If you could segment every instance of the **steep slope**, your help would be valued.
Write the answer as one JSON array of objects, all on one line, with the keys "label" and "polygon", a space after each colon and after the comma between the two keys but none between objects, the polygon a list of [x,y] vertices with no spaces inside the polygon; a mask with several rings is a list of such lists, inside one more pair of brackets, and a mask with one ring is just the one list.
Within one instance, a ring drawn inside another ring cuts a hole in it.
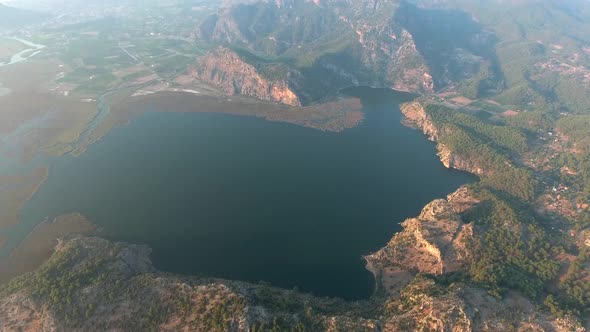
[{"label": "steep slope", "polygon": [[256,66],[263,64],[279,64],[287,68],[276,74],[287,80],[291,79],[288,73],[297,72],[296,92],[303,104],[319,100],[343,87],[354,85],[367,85],[393,88],[397,90],[424,93],[429,93],[475,77],[481,80],[481,72],[492,73],[485,77],[495,81],[497,63],[493,50],[495,40],[491,34],[485,31],[468,15],[454,11],[434,9],[425,9],[403,1],[387,0],[383,1],[285,0],[236,5],[222,10],[205,21],[198,29],[199,38],[211,42],[220,43],[239,51],[242,60]]},{"label": "steep slope", "polygon": [[437,275],[458,271],[466,265],[470,254],[465,245],[473,231],[471,226],[464,226],[459,214],[454,211],[451,202],[444,200],[436,200],[427,205],[423,210],[419,217],[407,220],[401,224],[405,231],[399,233],[391,240],[390,244],[371,256],[367,257],[372,266],[381,265],[385,263],[396,265],[410,271],[417,271]]},{"label": "steep slope", "polygon": [[[530,293],[532,287],[541,287],[542,283],[555,278],[558,265],[540,249],[550,242],[541,229],[520,216],[508,202],[493,194],[465,186],[444,199],[436,200],[427,205],[418,217],[409,219],[402,223],[403,231],[395,235],[387,245],[375,253],[365,257],[368,269],[374,273],[378,286],[378,293],[384,293],[388,297],[384,306],[389,314],[383,321],[385,331],[405,331],[416,330],[439,331],[585,331],[578,319],[573,316],[561,313],[561,318],[557,319],[539,309],[529,299],[534,298],[536,293]],[[504,284],[527,294],[528,299],[516,292],[503,290],[502,296],[494,287]],[[512,258],[516,257],[535,257],[523,263]],[[528,244],[522,243],[522,239],[530,239]],[[471,280],[465,284],[457,280]]]},{"label": "steep slope", "polygon": [[239,4],[227,7],[201,24],[198,30],[199,38],[240,50],[244,60],[255,66],[260,63],[278,63],[289,67],[285,72],[298,71],[299,88],[296,93],[304,104],[319,100],[344,86],[367,85],[428,94],[437,91],[456,91],[469,98],[491,98],[503,104],[554,111],[586,112],[590,107],[590,47],[590,3],[582,0],[569,1],[533,0],[512,1],[424,0],[337,1],[333,0],[283,0]]},{"label": "steep slope", "polygon": [[[590,55],[588,47],[590,39],[590,2],[582,0],[532,0],[510,1],[495,0],[485,1],[453,0],[413,0],[423,6],[439,9],[443,8],[460,10],[472,16],[486,29],[494,33],[498,41],[496,48],[499,68],[503,75],[503,88],[495,99],[501,103],[517,105],[523,107],[560,111],[586,112],[590,107],[589,89]],[[469,87],[472,91],[470,97],[475,97],[486,91],[487,87],[483,86],[477,91],[478,87]]]},{"label": "steep slope", "polygon": [[532,304],[518,295],[512,295],[503,300],[498,300],[475,288],[461,283],[443,287],[430,278],[419,277],[403,287],[400,293],[377,301],[349,303],[334,299],[320,298],[265,286],[210,278],[184,277],[159,272],[151,266],[148,247],[116,243],[96,238],[73,238],[59,243],[51,260],[36,272],[23,276],[0,288],[0,331],[102,331],[106,330],[213,331],[404,331],[417,329],[443,331],[494,331],[503,330],[510,326],[520,330],[582,331],[576,329],[576,320],[560,319],[536,312]]},{"label": "steep slope", "polygon": [[262,100],[276,102],[292,106],[301,106],[299,99],[295,93],[290,89],[286,80],[279,79],[273,80],[263,78],[255,67],[247,63],[238,56],[235,52],[223,47],[219,47],[208,54],[200,63],[193,72],[193,75],[202,81],[209,83],[219,88],[226,93],[233,96],[237,94],[255,97]]},{"label": "steep slope", "polygon": [[8,6],[0,3],[0,29],[16,28],[39,21],[46,17],[46,16],[32,11],[28,11],[14,8]]},{"label": "steep slope", "polygon": [[153,268],[149,259],[150,251],[148,247],[109,242],[98,238],[73,238],[59,243],[51,260],[36,272],[17,279],[0,289],[0,331],[103,331],[107,330],[214,331],[290,330],[297,328],[316,331],[325,329],[336,320],[343,330],[375,331],[375,322],[351,313],[356,307],[337,300],[319,299],[289,291],[272,288],[268,286],[208,278],[189,278],[162,273]]},{"label": "steep slope", "polygon": [[385,305],[390,311],[390,315],[384,321],[383,331],[548,331],[561,332],[572,331],[581,332],[585,330],[574,320],[569,318],[556,319],[548,315],[539,313],[531,303],[517,294],[511,294],[503,300],[498,300],[478,289],[462,284],[454,284],[449,287],[442,287],[429,278],[418,277],[410,284],[403,289],[400,299],[390,301]]},{"label": "steep slope", "polygon": [[[441,104],[418,102],[402,105],[407,123],[420,129],[439,146],[439,155],[445,166],[479,174],[481,182],[426,205],[421,214],[402,223],[404,229],[382,249],[366,258],[381,287],[370,301],[352,304],[259,285],[208,278],[175,276],[157,271],[149,264],[148,248],[93,239],[72,239],[60,243],[53,258],[41,269],[0,288],[0,330],[95,330],[99,329],[224,330],[398,331],[419,330],[454,331],[584,331],[573,316],[588,320],[590,250],[588,218],[572,228],[556,213],[547,218],[532,209],[542,179],[557,196],[578,203],[578,213],[588,215],[588,193],[578,198],[566,194],[567,186],[573,191],[588,178],[587,154],[579,145],[589,136],[583,118],[559,113],[588,113],[589,14],[587,1],[520,0],[516,1],[426,0],[408,1],[376,0],[353,1],[349,0],[275,0],[224,9],[199,27],[200,37],[216,46],[192,68],[192,74],[229,94],[242,94],[294,106],[318,101],[343,86],[367,84],[424,93],[451,90],[472,98],[491,98],[517,107],[487,103],[513,110],[520,107],[537,112],[523,112],[511,118],[503,114],[482,118],[477,106],[461,108],[433,95],[421,100],[441,100]],[[529,152],[548,137],[551,145],[547,170],[528,167]],[[539,110],[558,111],[560,126],[551,122],[540,131],[532,121]],[[558,174],[566,159],[570,170]]]}]

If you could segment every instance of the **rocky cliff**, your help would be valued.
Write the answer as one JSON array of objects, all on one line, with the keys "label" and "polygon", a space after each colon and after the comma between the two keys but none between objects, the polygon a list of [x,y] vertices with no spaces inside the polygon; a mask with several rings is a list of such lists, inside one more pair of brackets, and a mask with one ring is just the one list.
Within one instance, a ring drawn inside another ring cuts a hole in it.
[{"label": "rocky cliff", "polygon": [[[467,271],[470,265],[474,264],[475,248],[471,245],[485,236],[485,230],[468,221],[470,213],[488,203],[469,187],[463,187],[443,199],[439,199],[427,204],[418,217],[409,219],[402,223],[403,230],[394,236],[386,246],[375,253],[365,257],[368,269],[375,275],[377,286],[376,294],[385,294],[384,309],[387,313],[381,322],[384,331],[541,331],[585,331],[578,320],[571,315],[558,318],[539,310],[535,304],[523,296],[515,292],[509,292],[501,298],[494,297],[481,288],[459,282],[448,284],[442,284],[430,276],[447,276],[457,272]],[[519,233],[523,230],[511,230]]]},{"label": "rocky cliff", "polygon": [[365,257],[369,264],[371,270],[376,274],[378,279],[385,280],[389,279],[390,267],[416,273],[421,272],[436,275],[458,271],[469,261],[470,253],[466,245],[473,235],[473,225],[464,224],[459,214],[468,207],[459,207],[469,201],[472,206],[478,201],[468,193],[466,187],[445,199],[436,200],[426,205],[418,217],[409,219],[402,223],[403,230],[394,236],[386,246],[372,255]]},{"label": "rocky cliff", "polygon": [[339,300],[320,299],[290,291],[277,289],[268,286],[208,278],[184,277],[163,273],[154,269],[149,259],[150,250],[146,247],[112,242],[97,238],[74,238],[59,243],[52,258],[36,272],[19,278],[0,288],[0,331],[162,331],[251,331],[255,329],[264,330],[292,330],[297,327],[309,330],[376,331],[379,322],[347,313],[355,308]]},{"label": "rocky cliff", "polygon": [[291,90],[287,81],[283,80],[273,80],[262,77],[256,68],[252,65],[247,63],[234,52],[224,47],[219,47],[206,55],[192,72],[196,78],[219,88],[226,93],[233,96],[237,94],[254,97],[262,100],[275,102],[292,106],[301,106],[301,103],[297,95]]},{"label": "rocky cliff", "polygon": [[383,323],[383,331],[508,331],[584,331],[575,321],[567,318],[560,319],[538,312],[533,304],[521,296],[512,293],[502,300],[492,297],[482,290],[462,284],[454,284],[447,288],[439,286],[431,279],[418,277],[402,291],[400,298],[388,301],[386,307],[390,310],[390,314]]},{"label": "rocky cliff", "polygon": [[[487,68],[495,61],[493,51],[494,39],[469,16],[442,9],[424,9],[406,1],[392,0],[373,1],[299,0],[283,0],[279,1],[267,1],[229,6],[209,18],[198,27],[196,34],[200,39],[238,49],[244,54],[240,59],[255,67],[261,64],[280,64],[286,67],[288,72],[298,72],[296,84],[289,78],[284,78],[288,86],[296,86],[299,100],[305,104],[320,100],[344,87],[358,85],[366,85],[420,93],[430,93],[476,77],[481,80],[481,68]],[[208,56],[205,60],[211,68],[207,74],[215,70],[215,63]],[[241,80],[235,80],[235,87],[227,90],[242,91]],[[232,77],[227,67],[218,69]]]},{"label": "rocky cliff", "polygon": [[[59,243],[52,258],[36,272],[23,276],[0,288],[0,331],[145,331],[149,330],[172,331],[404,331],[414,330],[447,331],[577,331],[575,321],[561,320],[536,312],[534,305],[514,293],[503,300],[498,300],[477,289],[460,283],[441,287],[430,278],[419,277],[405,284],[397,295],[354,303],[349,303],[334,299],[319,298],[291,291],[241,282],[199,277],[184,277],[159,272],[151,266],[148,247],[116,243],[97,238],[73,238]],[[455,212],[443,201],[434,201],[422,214],[423,222],[431,228],[420,236],[425,245],[422,254],[444,261],[457,256],[442,247],[453,242],[448,239],[439,242],[425,233],[433,231],[436,217],[441,219],[439,231],[450,234],[457,231]],[[426,264],[427,268],[438,272],[439,265]],[[443,225],[452,225],[448,232]]]},{"label": "rocky cliff", "polygon": [[474,160],[458,154],[450,149],[445,145],[440,142],[437,146],[438,153],[437,154],[445,167],[465,171],[477,175],[483,175],[488,173],[483,165],[481,165]]},{"label": "rocky cliff", "polygon": [[433,121],[432,117],[426,112],[424,105],[420,102],[415,101],[407,103],[401,105],[401,110],[404,116],[404,123],[420,130],[432,141],[437,142],[438,156],[445,167],[469,172],[476,175],[484,175],[490,171],[485,169],[485,165],[481,165],[476,161],[467,157],[457,153],[442,143],[440,139],[447,129]]},{"label": "rocky cliff", "polygon": [[432,119],[426,112],[423,106],[420,102],[409,102],[401,105],[400,109],[404,117],[403,122],[407,125],[415,128],[420,130],[432,141],[438,141],[439,137],[439,129],[434,123]]}]

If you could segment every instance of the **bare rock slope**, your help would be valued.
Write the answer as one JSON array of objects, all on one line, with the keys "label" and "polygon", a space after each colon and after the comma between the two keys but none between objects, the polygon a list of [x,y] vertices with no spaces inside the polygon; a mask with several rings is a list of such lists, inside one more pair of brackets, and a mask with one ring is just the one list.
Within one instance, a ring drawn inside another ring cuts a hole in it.
[{"label": "bare rock slope", "polygon": [[293,106],[302,106],[298,97],[289,87],[289,83],[284,80],[273,80],[267,79],[261,76],[253,65],[247,63],[234,52],[224,47],[219,47],[208,54],[193,71],[195,76],[202,81],[217,87],[229,95],[242,95],[254,97],[266,101],[270,101]]}]

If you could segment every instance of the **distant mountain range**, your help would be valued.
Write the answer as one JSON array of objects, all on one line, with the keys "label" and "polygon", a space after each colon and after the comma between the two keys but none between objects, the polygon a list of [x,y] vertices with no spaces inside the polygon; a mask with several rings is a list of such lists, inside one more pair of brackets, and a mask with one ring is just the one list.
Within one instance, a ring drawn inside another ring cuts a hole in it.
[{"label": "distant mountain range", "polygon": [[22,9],[55,14],[72,13],[76,13],[90,9],[101,8],[107,8],[132,5],[139,6],[150,6],[156,4],[167,4],[175,1],[163,0],[14,0],[9,3],[10,6]]},{"label": "distant mountain range", "polygon": [[19,9],[7,6],[7,5],[0,3],[0,28],[13,28],[22,26],[28,24],[32,23],[45,17],[45,15],[36,12]]},{"label": "distant mountain range", "polygon": [[[477,79],[484,70],[489,78],[496,80],[497,61],[494,56],[495,37],[485,30],[467,14],[453,11],[423,9],[411,3],[402,1],[325,1],[283,0],[250,4],[242,4],[224,9],[201,25],[198,33],[201,38],[228,46],[246,62],[256,67],[261,75],[268,80],[285,82],[296,93],[303,104],[314,102],[343,87],[353,85],[364,85],[388,87],[406,91],[428,93],[465,80]],[[210,72],[218,75],[220,71],[205,68],[199,71],[202,80],[216,81],[216,77],[208,77]],[[208,66],[215,65],[209,61]]]},{"label": "distant mountain range", "polygon": [[[470,98],[496,98],[504,104],[571,109],[590,106],[590,99],[580,87],[569,87],[574,83],[585,84],[585,67],[590,61],[590,4],[583,0],[521,0],[517,1],[485,0],[312,0],[240,1],[224,1],[225,8],[198,27],[198,38],[229,48],[244,62],[237,67],[252,66],[270,87],[278,84],[295,93],[302,104],[312,103],[345,86],[356,85],[369,85],[421,93],[454,90]],[[226,84],[233,91],[254,95],[260,87],[247,86],[248,82],[241,82],[240,74],[230,73],[225,63],[231,58],[216,57],[218,49],[195,70],[200,79],[219,85],[219,77],[230,77],[234,81]],[[556,76],[569,78],[553,85]],[[279,97],[257,96],[278,102]],[[569,66],[580,67],[576,70],[568,70]]]}]

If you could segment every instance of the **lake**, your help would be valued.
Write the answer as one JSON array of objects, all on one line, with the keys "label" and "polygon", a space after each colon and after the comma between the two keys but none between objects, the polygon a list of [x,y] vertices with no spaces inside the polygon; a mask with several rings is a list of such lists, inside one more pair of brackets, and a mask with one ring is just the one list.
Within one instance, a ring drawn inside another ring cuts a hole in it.
[{"label": "lake", "polygon": [[433,199],[443,197],[474,178],[469,175],[444,168],[436,156],[435,146],[418,131],[402,126],[399,108],[400,95],[385,90],[360,89],[348,92],[362,97],[365,119],[360,126],[338,133],[330,133],[288,124],[224,114],[196,113],[148,112],[134,119],[129,125],[117,128],[79,157],[66,156],[52,162],[48,179],[20,213],[24,225],[34,225],[44,219],[75,211],[79,212],[104,229],[104,234],[111,239],[149,245],[153,249],[152,260],[158,269],[183,274],[197,274],[256,282],[262,280],[277,286],[298,289],[320,295],[356,299],[369,297],[374,282],[361,257],[383,247],[400,227],[400,222],[419,213],[422,207]]}]

